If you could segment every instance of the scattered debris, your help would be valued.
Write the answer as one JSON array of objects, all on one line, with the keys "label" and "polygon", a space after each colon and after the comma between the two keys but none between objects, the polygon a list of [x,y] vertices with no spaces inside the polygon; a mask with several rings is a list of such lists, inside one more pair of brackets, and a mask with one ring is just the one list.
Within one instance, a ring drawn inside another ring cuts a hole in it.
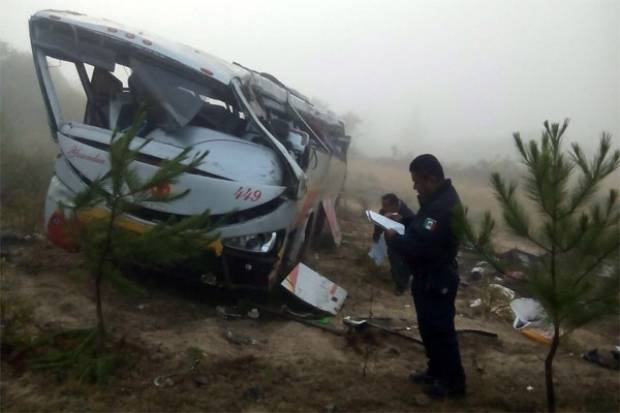
[{"label": "scattered debris", "polygon": [[524,272],[520,271],[510,270],[512,271],[507,271],[506,274],[509,277],[515,280],[522,280],[526,277],[525,276]]},{"label": "scattered debris", "polygon": [[522,334],[532,340],[538,342],[542,344],[550,345],[552,341],[554,333],[551,329],[547,329],[532,327],[528,327],[520,330],[521,334]]},{"label": "scattered debris", "polygon": [[173,381],[172,379],[173,374],[172,376],[159,376],[155,378],[153,382],[156,387],[171,387],[175,385],[174,379]]},{"label": "scattered debris", "polygon": [[253,308],[247,313],[247,317],[251,319],[259,319],[260,317],[260,313],[258,309],[257,308]]},{"label": "scattered debris", "polygon": [[328,324],[324,324],[325,318],[317,321],[310,318],[317,315],[310,313],[302,314],[296,313],[291,310],[285,305],[283,305],[279,308],[273,308],[262,305],[254,304],[263,312],[282,317],[287,319],[296,321],[306,325],[324,330],[336,335],[341,336],[345,334],[345,330],[338,329]]},{"label": "scattered debris", "polygon": [[544,309],[538,301],[530,298],[519,298],[511,301],[510,306],[515,316],[513,327],[516,329],[521,329],[528,326],[533,325],[539,326],[545,323],[547,316]]},{"label": "scattered debris", "polygon": [[239,310],[235,307],[229,306],[231,307],[221,306],[216,306],[216,313],[219,317],[224,319],[237,318],[242,318],[243,316]]},{"label": "scattered debris", "polygon": [[516,265],[522,267],[529,268],[540,258],[535,255],[524,251],[517,248],[513,248],[503,253],[498,255],[498,258],[508,265]]},{"label": "scattered debris", "polygon": [[516,296],[515,291],[502,285],[493,283],[494,284],[489,284],[489,288],[495,289],[499,290],[504,297],[510,300],[514,300]]},{"label": "scattered debris", "polygon": [[[153,384],[157,387],[164,388],[168,387],[172,387],[183,380],[183,378],[192,375],[196,372],[200,372],[199,363],[200,365],[200,359],[195,359],[191,367],[185,371],[180,373],[176,373],[165,375],[158,376],[153,380]],[[201,373],[202,377],[204,375]]]},{"label": "scattered debris", "polygon": [[543,307],[536,300],[529,298],[519,298],[511,301],[510,306],[515,316],[513,327],[518,330],[527,337],[535,341],[545,344],[550,344],[554,334],[553,324],[548,321],[548,317]]},{"label": "scattered debris", "polygon": [[[362,329],[372,327],[387,333],[398,336],[422,345],[422,340],[409,334],[404,334],[399,331],[403,329],[392,325],[392,319],[385,317],[378,317],[368,318],[347,316],[343,318],[343,324],[353,329]],[[488,331],[476,329],[460,329],[455,331],[459,334],[474,334],[492,338],[496,338],[499,336],[496,333]],[[411,327],[405,325],[405,331],[412,331]]]},{"label": "scattered debris", "polygon": [[481,280],[484,275],[485,271],[486,270],[482,267],[476,266],[477,267],[473,267],[471,271],[470,270],[469,279],[472,281],[477,281]]},{"label": "scattered debris", "polygon": [[601,270],[596,274],[600,277],[607,278],[612,278],[616,270],[613,265],[605,264],[601,267]]},{"label": "scattered debris", "polygon": [[479,298],[476,299],[471,301],[469,306],[470,308],[474,308],[478,307],[482,305],[482,300]]},{"label": "scattered debris", "polygon": [[391,319],[387,318],[374,318],[356,317],[346,316],[343,320],[343,324],[349,328],[349,331],[360,332],[364,331],[366,333],[375,329],[390,334],[401,337],[418,344],[422,344],[422,340],[416,337],[402,333],[391,325]]},{"label": "scattered debris", "polygon": [[583,359],[592,363],[597,364],[603,367],[616,370],[620,370],[620,353],[617,349],[600,351],[596,348],[586,352],[581,355]]},{"label": "scattered debris", "polygon": [[233,331],[229,329],[225,329],[223,333],[224,337],[230,342],[237,345],[254,345],[259,344],[257,340],[250,337],[233,333]]},{"label": "scattered debris", "polygon": [[367,323],[367,319],[353,319],[351,316],[347,316],[343,318],[343,324],[350,327],[355,327],[363,325]]},{"label": "scattered debris", "polygon": [[344,303],[348,292],[341,287],[319,274],[305,265],[301,263],[296,266],[282,282],[281,285],[298,298],[314,307],[331,314],[336,315]]},{"label": "scattered debris", "polygon": [[330,321],[331,321],[331,317],[327,316],[326,316],[317,321],[322,325],[329,325]]}]

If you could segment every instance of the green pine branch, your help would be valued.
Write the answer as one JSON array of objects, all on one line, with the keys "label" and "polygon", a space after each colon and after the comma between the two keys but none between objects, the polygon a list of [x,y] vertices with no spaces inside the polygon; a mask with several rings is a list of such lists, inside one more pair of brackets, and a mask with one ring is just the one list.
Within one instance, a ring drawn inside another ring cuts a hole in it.
[{"label": "green pine branch", "polygon": [[137,167],[140,152],[151,142],[147,139],[137,140],[137,134],[146,116],[142,108],[129,129],[121,133],[114,132],[110,141],[108,156],[110,169],[83,191],[77,194],[69,206],[77,217],[86,215],[80,214],[94,208],[103,208],[106,212],[102,217],[88,219],[75,227],[79,230],[80,250],[86,259],[95,282],[97,313],[97,337],[98,347],[103,353],[105,332],[101,290],[102,281],[108,282],[119,290],[136,294],[144,293],[141,288],[124,276],[123,268],[140,268],[148,270],[166,269],[189,262],[204,266],[208,246],[219,238],[216,228],[222,222],[212,223],[208,209],[203,213],[154,225],[141,234],[119,226],[120,219],[126,217],[147,202],[166,204],[184,198],[189,192],[189,188],[174,192],[169,191],[182,175],[198,168],[207,156],[207,152],[192,154],[192,148],[186,148],[172,158],[161,161],[155,173],[146,177],[139,173]]}]

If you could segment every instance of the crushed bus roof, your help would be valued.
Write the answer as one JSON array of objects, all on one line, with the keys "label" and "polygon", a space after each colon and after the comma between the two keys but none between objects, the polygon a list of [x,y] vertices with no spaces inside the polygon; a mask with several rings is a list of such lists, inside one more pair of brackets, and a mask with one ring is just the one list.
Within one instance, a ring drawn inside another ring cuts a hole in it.
[{"label": "crushed bus roof", "polygon": [[101,36],[108,37],[140,49],[146,52],[164,57],[200,73],[228,86],[236,78],[245,84],[250,83],[264,94],[276,99],[282,103],[287,103],[295,107],[295,109],[333,125],[342,125],[341,121],[331,112],[318,109],[306,98],[298,92],[285,86],[280,82],[253,70],[229,62],[195,48],[134,28],[126,26],[104,18],[93,17],[72,11],[54,10],[42,10],[31,16],[31,23],[35,23],[40,20],[47,20],[51,22],[64,23],[77,28],[89,31]]}]

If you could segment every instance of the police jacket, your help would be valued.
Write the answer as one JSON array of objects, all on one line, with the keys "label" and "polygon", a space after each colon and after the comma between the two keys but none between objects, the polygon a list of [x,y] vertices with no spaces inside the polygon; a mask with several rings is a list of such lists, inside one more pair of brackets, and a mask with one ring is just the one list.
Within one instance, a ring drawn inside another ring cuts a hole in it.
[{"label": "police jacket", "polygon": [[[403,222],[408,222],[414,215],[410,208],[402,200],[398,200],[399,204],[398,213],[403,218]],[[378,241],[381,235],[384,230],[380,226],[375,225],[373,236],[373,241]],[[380,209],[378,214],[385,215],[385,211],[382,209]]]},{"label": "police jacket", "polygon": [[442,293],[447,288],[453,287],[458,281],[458,269],[456,261],[459,246],[459,242],[452,226],[453,216],[456,209],[460,204],[460,198],[448,178],[430,198],[425,200],[419,197],[420,208],[417,214],[404,222],[406,230],[404,235],[395,235],[388,240],[388,246],[396,250],[406,260],[415,279],[421,281],[425,287]]}]

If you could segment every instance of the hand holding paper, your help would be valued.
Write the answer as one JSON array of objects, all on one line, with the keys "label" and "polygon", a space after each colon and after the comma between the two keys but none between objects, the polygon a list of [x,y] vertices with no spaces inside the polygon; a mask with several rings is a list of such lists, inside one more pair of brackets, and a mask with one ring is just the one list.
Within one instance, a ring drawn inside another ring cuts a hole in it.
[{"label": "hand holding paper", "polygon": [[390,219],[371,210],[367,210],[366,214],[369,220],[380,227],[386,230],[393,230],[399,234],[404,236],[405,230],[404,225],[400,223]]}]

